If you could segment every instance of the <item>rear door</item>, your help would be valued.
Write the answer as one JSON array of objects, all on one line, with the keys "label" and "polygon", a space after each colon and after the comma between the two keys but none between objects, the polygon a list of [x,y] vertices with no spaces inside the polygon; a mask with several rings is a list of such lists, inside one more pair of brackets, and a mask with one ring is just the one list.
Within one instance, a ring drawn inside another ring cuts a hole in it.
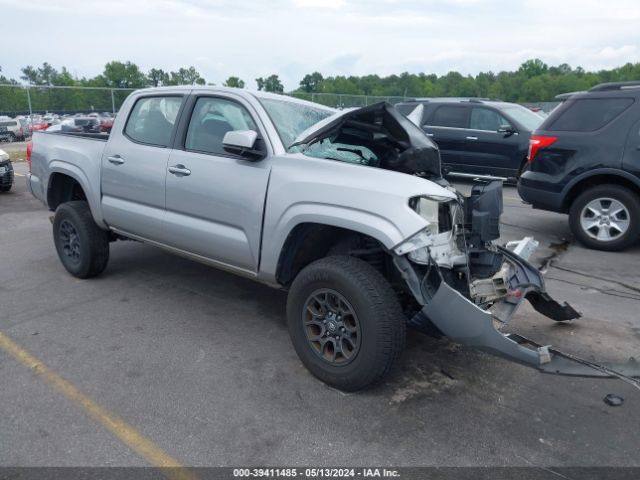
[{"label": "rear door", "polygon": [[[634,124],[629,133],[626,144],[622,168],[628,172],[634,175],[640,180],[640,120]],[[637,112],[640,109],[636,108]]]},{"label": "rear door", "polygon": [[506,118],[493,108],[475,106],[471,108],[469,128],[466,138],[465,158],[466,170],[470,173],[486,174],[507,177],[516,175],[522,160],[519,156],[519,133],[497,132],[500,127],[507,126],[515,131],[515,127]]},{"label": "rear door", "polygon": [[183,95],[156,95],[138,97],[122,130],[112,132],[102,159],[102,204],[104,219],[110,226],[127,233],[152,240],[161,241],[162,224],[165,212],[165,183],[170,149],[175,133],[177,120],[184,100]]},{"label": "rear door", "polygon": [[439,147],[442,161],[445,166],[449,166],[453,171],[459,171],[459,166],[465,163],[465,145],[469,120],[469,110],[468,106],[460,104],[445,104],[436,107],[426,120],[423,129],[427,135],[431,137]]},{"label": "rear door", "polygon": [[242,98],[225,94],[195,96],[185,116],[183,138],[178,139],[170,156],[166,187],[166,216],[164,229],[168,245],[213,261],[222,267],[229,267],[252,274],[258,270],[263,213],[270,170],[270,157],[254,161],[226,152],[222,143],[225,133],[237,130],[253,130],[258,132],[259,140],[266,150],[264,129],[253,107]]}]

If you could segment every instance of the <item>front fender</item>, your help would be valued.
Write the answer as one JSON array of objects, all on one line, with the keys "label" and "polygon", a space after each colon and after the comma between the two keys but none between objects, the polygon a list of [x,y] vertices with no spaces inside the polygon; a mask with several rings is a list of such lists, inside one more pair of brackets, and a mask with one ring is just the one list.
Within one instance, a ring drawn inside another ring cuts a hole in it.
[{"label": "front fender", "polygon": [[403,241],[406,237],[396,225],[386,218],[371,212],[364,211],[342,206],[319,204],[311,202],[300,202],[292,205],[279,217],[278,221],[270,230],[273,234],[264,236],[263,243],[263,255],[261,265],[261,274],[267,282],[275,281],[278,260],[289,235],[298,226],[302,224],[316,224],[342,228],[369,236],[377,240],[385,247],[389,249]]}]

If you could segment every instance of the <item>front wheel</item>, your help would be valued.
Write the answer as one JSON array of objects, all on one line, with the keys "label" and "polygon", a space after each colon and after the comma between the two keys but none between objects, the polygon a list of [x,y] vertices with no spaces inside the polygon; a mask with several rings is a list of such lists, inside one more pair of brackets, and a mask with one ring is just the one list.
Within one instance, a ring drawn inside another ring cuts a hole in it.
[{"label": "front wheel", "polygon": [[383,276],[370,265],[359,259],[347,256],[331,256],[311,263],[297,275],[290,289],[287,304],[288,327],[295,350],[303,363],[311,373],[329,385],[345,391],[356,391],[380,380],[390,369],[399,356],[404,346],[406,322],[395,293]]},{"label": "front wheel", "polygon": [[109,235],[107,231],[101,229],[94,221],[87,201],[71,201],[60,205],[56,211],[53,224],[53,233],[55,246],[60,260],[66,270],[74,276],[80,278],[88,278],[96,276],[104,271],[107,265],[109,257]]},{"label": "front wheel", "polygon": [[614,251],[621,250],[634,244],[640,235],[640,200],[636,194],[623,186],[611,184],[598,186],[588,189],[577,197],[571,205],[569,215],[569,221],[572,232],[581,243],[590,248],[601,250]]}]

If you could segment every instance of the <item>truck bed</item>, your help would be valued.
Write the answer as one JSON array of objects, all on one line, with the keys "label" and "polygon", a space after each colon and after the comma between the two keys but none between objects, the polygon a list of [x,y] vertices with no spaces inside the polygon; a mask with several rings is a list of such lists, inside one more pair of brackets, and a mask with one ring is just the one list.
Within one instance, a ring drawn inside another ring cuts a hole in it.
[{"label": "truck bed", "polygon": [[49,135],[57,135],[75,137],[79,137],[91,139],[101,141],[105,141],[105,142],[109,139],[110,133],[92,133],[76,132],[72,132],[52,131],[48,132],[40,132]]}]

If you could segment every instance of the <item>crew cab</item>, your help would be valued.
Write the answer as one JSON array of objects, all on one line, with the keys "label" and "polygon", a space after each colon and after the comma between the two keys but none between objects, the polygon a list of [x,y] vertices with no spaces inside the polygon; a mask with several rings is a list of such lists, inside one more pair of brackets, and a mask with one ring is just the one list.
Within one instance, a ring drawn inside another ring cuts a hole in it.
[{"label": "crew cab", "polygon": [[498,247],[499,219],[502,209],[501,181],[478,183],[467,198],[442,179],[439,150],[430,138],[390,104],[380,103],[359,109],[338,111],[281,95],[213,87],[165,87],[135,91],[124,102],[110,134],[46,132],[34,134],[28,179],[29,190],[53,212],[53,240],[62,265],[75,277],[88,278],[102,273],[108,265],[110,241],[130,239],[148,243],[177,254],[288,291],[287,315],[290,337],[301,360],[314,375],[331,385],[347,391],[358,390],[382,378],[402,352],[407,325],[444,334],[457,341],[529,366],[553,370],[553,355],[547,347],[527,345],[522,338],[500,333],[493,325],[507,323],[525,298],[535,309],[559,322],[580,316],[568,304],[560,305],[548,296],[541,273],[526,260],[536,245],[532,237]]}]

